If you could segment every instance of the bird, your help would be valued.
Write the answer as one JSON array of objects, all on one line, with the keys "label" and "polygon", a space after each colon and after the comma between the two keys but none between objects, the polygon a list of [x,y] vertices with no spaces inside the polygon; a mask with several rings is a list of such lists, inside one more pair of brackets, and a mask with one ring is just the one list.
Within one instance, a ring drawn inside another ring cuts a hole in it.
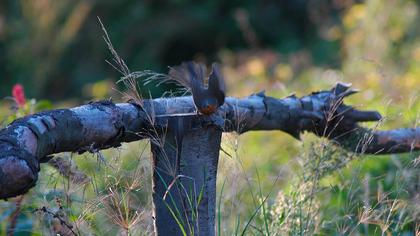
[{"label": "bird", "polygon": [[224,104],[225,98],[225,86],[224,79],[221,73],[219,64],[215,63],[212,64],[212,70],[207,79],[207,70],[205,65],[191,61],[184,62],[180,65],[172,67],[171,66],[168,75],[170,79],[176,81],[182,86],[191,91],[195,107],[197,108],[198,113],[208,116],[216,112],[218,108]]}]

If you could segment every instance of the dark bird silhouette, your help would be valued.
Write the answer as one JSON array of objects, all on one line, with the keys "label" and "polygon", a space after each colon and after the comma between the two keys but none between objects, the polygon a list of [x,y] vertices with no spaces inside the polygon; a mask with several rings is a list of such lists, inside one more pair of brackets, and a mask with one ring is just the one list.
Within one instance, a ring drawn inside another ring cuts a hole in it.
[{"label": "dark bird silhouette", "polygon": [[169,73],[169,78],[176,81],[183,86],[191,91],[194,103],[199,113],[206,115],[210,115],[216,112],[218,108],[224,104],[225,96],[225,84],[218,64],[214,63],[212,65],[212,70],[207,80],[206,67],[202,64],[191,62],[185,62],[178,66],[171,67]]}]

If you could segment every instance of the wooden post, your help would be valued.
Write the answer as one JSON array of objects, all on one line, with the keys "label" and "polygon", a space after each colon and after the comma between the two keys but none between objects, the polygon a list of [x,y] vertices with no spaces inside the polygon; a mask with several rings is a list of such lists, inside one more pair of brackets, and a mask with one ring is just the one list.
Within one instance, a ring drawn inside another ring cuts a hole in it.
[{"label": "wooden post", "polygon": [[152,142],[153,164],[154,169],[153,176],[153,194],[155,235],[169,235],[173,236],[182,235],[215,235],[216,183],[217,169],[222,131],[213,126],[193,129],[188,130],[182,137],[181,146],[177,145],[179,134],[177,136],[174,131],[177,127],[169,124],[168,131],[160,135],[160,139],[156,141]]}]

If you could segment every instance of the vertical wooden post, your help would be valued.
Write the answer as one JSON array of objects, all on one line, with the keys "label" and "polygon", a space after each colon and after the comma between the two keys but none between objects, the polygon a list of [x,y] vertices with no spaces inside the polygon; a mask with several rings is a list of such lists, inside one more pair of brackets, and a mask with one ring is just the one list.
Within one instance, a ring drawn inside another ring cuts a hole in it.
[{"label": "vertical wooden post", "polygon": [[160,136],[162,143],[152,143],[152,150],[154,162],[153,183],[154,220],[155,234],[161,236],[171,235],[175,236],[180,235],[215,235],[216,183],[217,170],[221,138],[222,131],[218,130],[214,127],[206,127],[198,129],[191,129],[183,135],[181,147],[177,145],[177,140],[174,130],[175,127],[169,127],[168,132]]}]

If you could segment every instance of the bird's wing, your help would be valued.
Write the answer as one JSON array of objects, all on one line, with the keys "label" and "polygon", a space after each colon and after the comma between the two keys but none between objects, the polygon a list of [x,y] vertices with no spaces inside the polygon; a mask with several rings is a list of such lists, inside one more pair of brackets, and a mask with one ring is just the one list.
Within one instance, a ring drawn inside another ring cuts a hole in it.
[{"label": "bird's wing", "polygon": [[208,88],[209,92],[213,94],[217,99],[218,103],[219,106],[223,105],[225,97],[225,89],[226,91],[224,79],[220,70],[220,66],[216,63],[212,63],[212,71],[210,74],[208,84]]}]

